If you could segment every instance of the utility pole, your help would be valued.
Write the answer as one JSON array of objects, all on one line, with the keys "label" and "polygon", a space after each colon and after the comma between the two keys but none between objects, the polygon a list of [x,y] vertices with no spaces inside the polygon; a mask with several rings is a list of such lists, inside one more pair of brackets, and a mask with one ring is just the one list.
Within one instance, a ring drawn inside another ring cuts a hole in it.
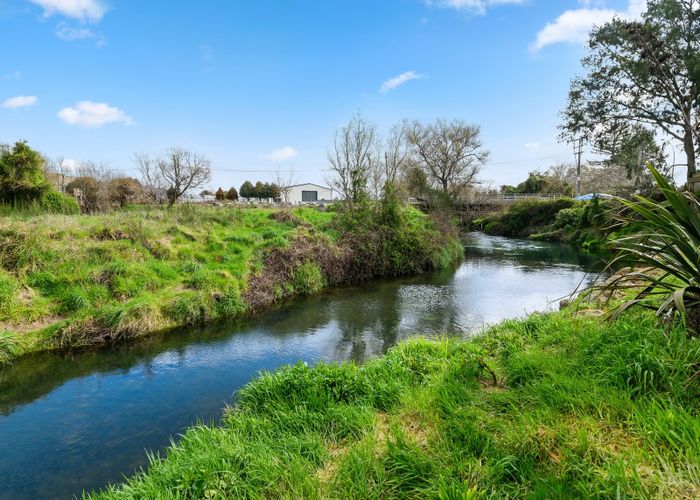
[{"label": "utility pole", "polygon": [[582,137],[574,141],[574,154],[576,158],[577,165],[576,184],[576,195],[577,197],[581,195],[581,163],[583,148],[584,138]]}]

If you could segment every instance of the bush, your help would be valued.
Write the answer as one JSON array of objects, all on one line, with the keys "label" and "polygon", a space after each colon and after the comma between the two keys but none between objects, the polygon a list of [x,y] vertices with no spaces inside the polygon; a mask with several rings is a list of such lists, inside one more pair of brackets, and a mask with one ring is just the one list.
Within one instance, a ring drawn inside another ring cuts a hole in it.
[{"label": "bush", "polygon": [[66,185],[65,192],[75,195],[77,194],[77,189],[82,199],[82,211],[89,213],[93,213],[99,209],[99,197],[101,186],[98,180],[89,176],[83,176],[76,178]]},{"label": "bush", "polygon": [[445,267],[447,254],[453,257],[451,263],[459,259],[459,255],[454,255],[454,249],[459,246],[455,228],[449,223],[439,224],[415,208],[402,205],[390,193],[381,203],[376,205],[366,202],[357,206],[352,210],[341,211],[338,216],[338,224],[344,234],[343,239],[345,243],[354,253],[350,275],[359,280],[375,277],[390,276],[397,276]]},{"label": "bush", "polygon": [[585,208],[581,206],[576,206],[571,208],[563,209],[556,214],[555,225],[562,228],[569,227],[579,227],[584,219],[585,212]]},{"label": "bush", "polygon": [[325,279],[319,265],[308,261],[307,261],[295,268],[292,274],[292,287],[294,288],[295,292],[301,295],[309,295],[320,292],[325,285]]},{"label": "bush", "polygon": [[53,190],[50,190],[43,196],[42,203],[48,213],[71,215],[80,213],[80,208],[78,202],[74,197],[63,194]]},{"label": "bush", "polygon": [[31,149],[25,142],[16,142],[12,148],[0,144],[0,203],[15,204],[24,204],[39,201],[47,190],[49,190],[49,185],[43,173],[44,160],[40,153]]}]

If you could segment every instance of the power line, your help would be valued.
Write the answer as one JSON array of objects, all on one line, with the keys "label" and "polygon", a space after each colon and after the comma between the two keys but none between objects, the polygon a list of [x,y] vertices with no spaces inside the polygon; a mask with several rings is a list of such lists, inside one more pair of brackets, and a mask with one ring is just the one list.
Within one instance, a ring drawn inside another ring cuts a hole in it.
[{"label": "power line", "polygon": [[532,158],[515,160],[495,162],[486,163],[484,166],[492,166],[501,165],[516,164],[528,162],[537,161],[567,157],[570,156],[567,154],[561,154],[557,155]]}]

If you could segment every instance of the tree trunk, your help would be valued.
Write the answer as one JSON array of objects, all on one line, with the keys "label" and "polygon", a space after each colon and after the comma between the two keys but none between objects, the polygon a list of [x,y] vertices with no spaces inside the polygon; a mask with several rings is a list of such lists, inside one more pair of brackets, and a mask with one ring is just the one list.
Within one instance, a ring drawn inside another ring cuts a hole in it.
[{"label": "tree trunk", "polygon": [[684,137],[684,149],[687,160],[687,189],[691,192],[697,192],[700,188],[700,183],[696,176],[696,150],[692,131],[686,130]]}]

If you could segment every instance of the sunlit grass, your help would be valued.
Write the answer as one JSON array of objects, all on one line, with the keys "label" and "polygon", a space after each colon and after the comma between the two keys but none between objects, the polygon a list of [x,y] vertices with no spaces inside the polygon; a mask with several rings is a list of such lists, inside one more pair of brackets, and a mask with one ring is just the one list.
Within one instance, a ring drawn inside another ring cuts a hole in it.
[{"label": "sunlit grass", "polygon": [[[295,224],[277,222],[271,215],[272,210],[211,207],[176,206],[170,210],[147,208],[97,215],[36,215],[24,212],[11,214],[0,221],[0,330],[23,333],[39,330],[52,324],[70,320],[71,328],[56,339],[56,345],[85,344],[77,338],[105,323],[115,330],[109,334],[133,336],[178,325],[239,315],[246,309],[240,297],[249,275],[261,266],[262,251],[271,245],[284,246],[296,228]],[[294,214],[301,224],[307,224],[314,230],[331,235],[332,214],[310,209],[296,209]],[[76,337],[76,332],[87,324],[92,325]]]}]

